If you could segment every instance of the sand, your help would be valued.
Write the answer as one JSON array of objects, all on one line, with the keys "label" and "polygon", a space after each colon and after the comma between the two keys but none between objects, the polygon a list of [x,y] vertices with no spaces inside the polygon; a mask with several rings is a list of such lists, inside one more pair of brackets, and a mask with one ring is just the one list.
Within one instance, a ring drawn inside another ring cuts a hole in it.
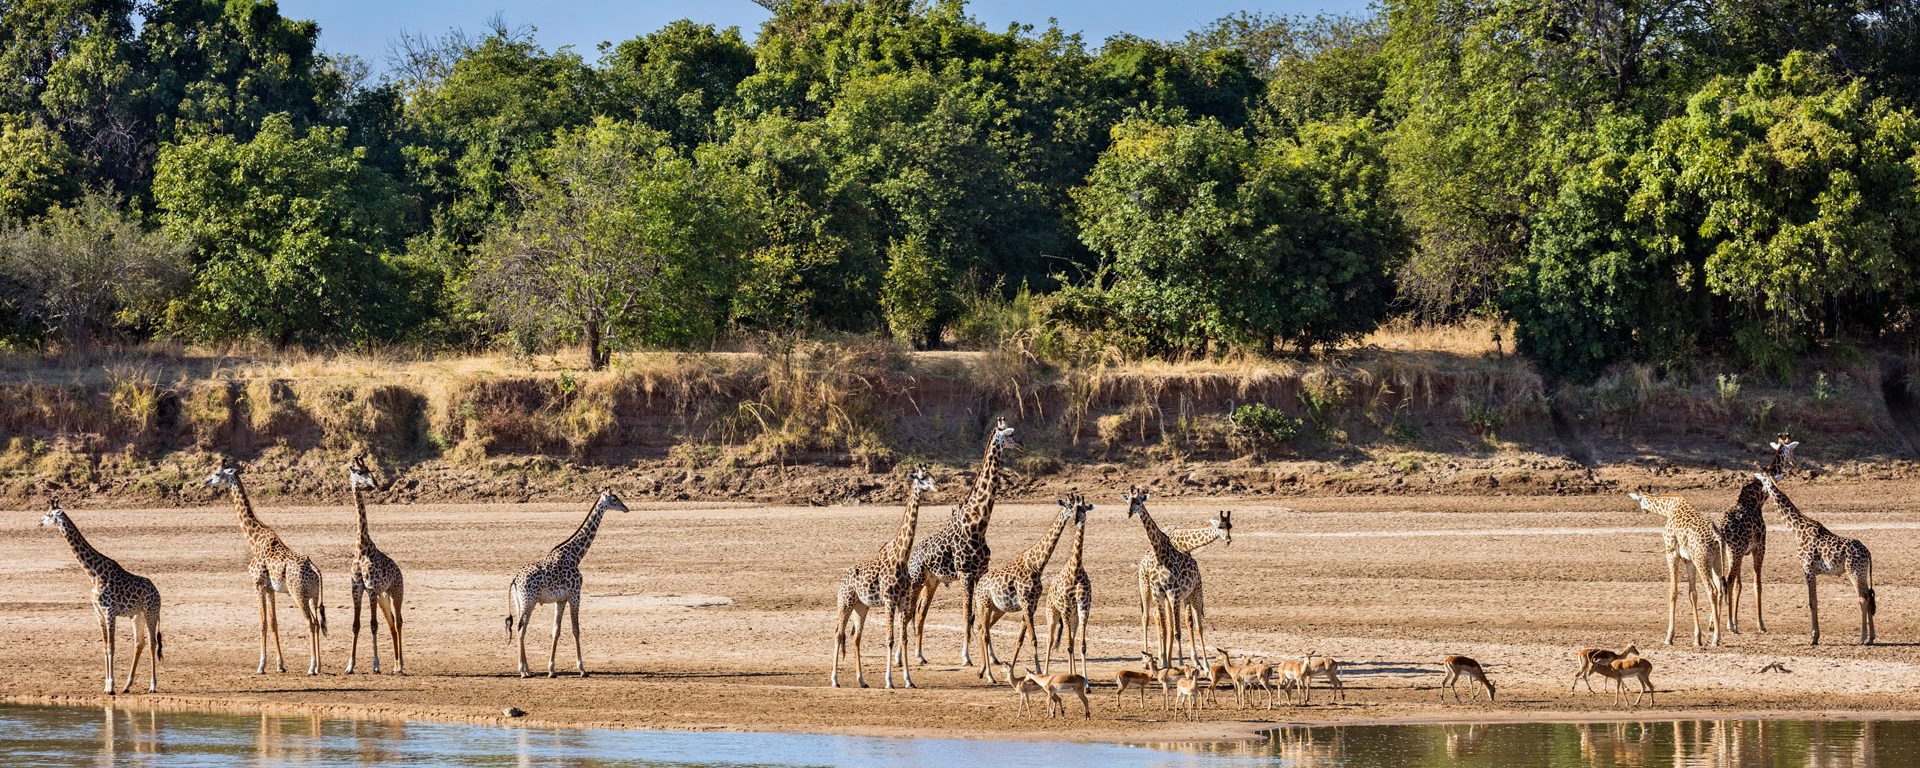
[{"label": "sand", "polygon": [[[1191,724],[1149,695],[1149,710],[1117,709],[1110,685],[1095,690],[1093,719],[1020,719],[1014,694],[959,666],[960,601],[956,589],[943,590],[931,617],[919,690],[879,690],[886,627],[875,618],[866,637],[869,690],[828,688],[834,587],[845,568],[872,555],[897,526],[897,506],[785,507],[715,503],[632,503],[631,513],[609,515],[585,564],[584,637],[589,679],[573,676],[571,637],[562,640],[558,679],[519,679],[503,628],[509,574],[572,532],[589,503],[373,506],[373,537],[406,571],[407,676],[371,675],[364,633],[359,674],[342,675],[353,630],[346,569],[353,541],[351,507],[260,507],[260,515],[325,573],[329,622],[320,677],[307,677],[305,629],[289,599],[279,604],[288,673],[253,674],[259,651],[255,599],[244,573],[244,539],[224,498],[191,509],[69,509],[95,546],[162,589],[167,653],[159,695],[143,693],[145,677],[123,704],[499,722],[506,706],[526,711],[521,723],[610,727],[787,730],[866,734],[1134,740],[1238,737],[1275,723],[1621,718],[1604,679],[1570,694],[1573,647],[1637,644],[1654,663],[1658,700],[1634,717],[1881,713],[1920,709],[1920,621],[1913,481],[1798,484],[1795,500],[1838,532],[1863,539],[1875,555],[1880,645],[1859,647],[1856,600],[1843,582],[1820,581],[1824,645],[1809,647],[1806,591],[1790,532],[1773,530],[1765,570],[1766,634],[1754,627],[1750,590],[1742,629],[1717,648],[1695,648],[1683,590],[1677,644],[1665,646],[1667,575],[1655,518],[1620,497],[1377,497],[1181,499],[1151,506],[1165,526],[1196,525],[1217,509],[1234,509],[1235,541],[1201,550],[1211,645],[1272,657],[1311,650],[1344,663],[1348,699],[1337,704],[1319,687],[1308,705],[1271,710],[1216,707]],[[55,531],[35,527],[38,511],[18,511],[0,535],[0,696],[15,702],[103,702],[98,624],[90,607],[87,578]],[[1132,569],[1147,545],[1115,493],[1103,494],[1089,520],[1086,561],[1094,583],[1093,677],[1135,665],[1142,645]],[[1049,498],[1002,502],[989,530],[996,557],[1008,557],[1043,534],[1055,510]],[[1442,703],[1438,658],[1465,653],[1487,663],[1500,702]],[[536,671],[544,672],[553,613],[538,609],[527,647]],[[927,528],[946,517],[956,491],[946,488],[926,505]],[[1732,491],[1693,493],[1699,507],[1716,510],[1731,502]],[[1001,622],[995,648],[1008,655],[1018,624]],[[121,676],[132,649],[129,622],[121,621]],[[1755,673],[1776,660],[1791,672]]]}]

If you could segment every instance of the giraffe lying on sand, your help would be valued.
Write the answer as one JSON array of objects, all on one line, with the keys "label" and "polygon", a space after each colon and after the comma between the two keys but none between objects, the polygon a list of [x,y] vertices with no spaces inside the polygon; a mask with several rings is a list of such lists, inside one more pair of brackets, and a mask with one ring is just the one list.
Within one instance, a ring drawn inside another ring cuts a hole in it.
[{"label": "giraffe lying on sand", "polygon": [[609,489],[603,489],[593,507],[574,533],[551,550],[546,556],[516,571],[509,588],[509,612],[506,618],[508,640],[513,639],[517,627],[519,642],[518,674],[523,678],[530,676],[525,649],[526,633],[533,610],[540,604],[554,603],[554,623],[547,677],[555,677],[555,659],[560,636],[563,613],[570,614],[576,653],[577,671],[582,678],[587,677],[580,639],[579,610],[582,593],[582,579],[579,565],[591,546],[604,513],[610,509],[626,513],[629,508]]},{"label": "giraffe lying on sand", "polygon": [[206,481],[206,487],[229,490],[248,543],[248,572],[259,598],[261,629],[261,652],[256,674],[265,674],[266,668],[268,634],[272,636],[277,671],[286,672],[277,619],[277,594],[287,594],[295,600],[308,624],[310,652],[309,676],[320,673],[321,637],[326,634],[327,627],[321,574],[309,558],[298,554],[284,544],[273,529],[259,520],[251,506],[241,478],[242,466],[227,459]]},{"label": "giraffe lying on sand", "polygon": [[164,655],[162,634],[158,628],[161,604],[160,594],[153,582],[130,572],[91,546],[62,508],[53,502],[39,524],[44,527],[55,527],[63,534],[76,558],[92,580],[92,597],[100,624],[105,655],[105,694],[115,694],[114,670],[116,645],[115,628],[117,617],[130,616],[135,622],[136,649],[123,694],[130,691],[137,676],[142,651],[151,648],[152,661],[149,667],[149,692],[157,692],[157,669]]}]

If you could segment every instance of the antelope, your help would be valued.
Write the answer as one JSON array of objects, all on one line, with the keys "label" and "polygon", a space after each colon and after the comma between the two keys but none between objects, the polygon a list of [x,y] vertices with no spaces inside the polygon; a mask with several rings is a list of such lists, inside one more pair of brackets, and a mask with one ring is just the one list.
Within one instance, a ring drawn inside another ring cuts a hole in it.
[{"label": "antelope", "polygon": [[1637,644],[1631,644],[1617,652],[1603,648],[1581,648],[1576,650],[1574,656],[1581,663],[1569,691],[1574,691],[1581,682],[1585,682],[1590,692],[1595,692],[1591,685],[1589,676],[1600,668],[1618,659],[1639,655]]},{"label": "antelope", "polygon": [[1009,676],[1009,683],[1019,698],[1020,713],[1022,718],[1027,717],[1030,694],[1043,692],[1044,688],[1031,680],[1026,678],[1015,678],[1010,671]]},{"label": "antelope", "polygon": [[1339,675],[1340,662],[1331,657],[1312,657],[1306,673],[1308,678],[1317,676],[1324,678],[1335,692],[1339,701],[1344,702],[1344,687]]},{"label": "antelope", "polygon": [[1157,657],[1152,651],[1143,651],[1142,656],[1145,666],[1159,684],[1163,695],[1163,711],[1171,707],[1169,697],[1178,681],[1195,676],[1193,670],[1183,666],[1161,666]]},{"label": "antelope", "polygon": [[1473,659],[1465,656],[1453,655],[1445,658],[1442,662],[1446,670],[1442,683],[1441,699],[1445,702],[1445,690],[1453,690],[1456,702],[1462,701],[1455,686],[1460,677],[1468,677],[1470,689],[1473,682],[1477,681],[1484,685],[1490,703],[1495,702],[1495,687],[1487,676],[1481,664]]},{"label": "antelope", "polygon": [[1294,705],[1294,690],[1297,686],[1302,692],[1302,703],[1311,703],[1311,685],[1312,669],[1316,654],[1310,650],[1305,656],[1298,658],[1284,659],[1273,665],[1273,675],[1279,678],[1279,684],[1288,694],[1290,706]]},{"label": "antelope", "polygon": [[1198,710],[1204,708],[1200,697],[1201,691],[1199,678],[1190,676],[1179,678],[1176,684],[1177,688],[1177,703],[1186,715],[1187,719],[1194,719]]},{"label": "antelope", "polygon": [[[1064,693],[1072,693],[1078,696],[1083,705],[1083,715],[1090,720],[1090,705],[1087,693],[1088,681],[1085,676],[1077,674],[1060,674],[1038,675],[1028,673],[1015,687],[1022,697],[1022,711],[1025,712],[1027,696],[1034,692],[1045,691],[1049,700],[1049,716],[1054,717],[1064,715],[1066,706],[1059,696]],[[1014,675],[1014,662],[1005,664],[1010,680]]]},{"label": "antelope", "polygon": [[1621,703],[1624,698],[1625,687],[1624,680],[1629,677],[1637,678],[1640,688],[1631,706],[1637,707],[1643,695],[1652,700],[1654,691],[1649,678],[1653,665],[1651,661],[1637,656],[1617,659],[1605,664],[1595,664],[1593,671],[1616,682],[1616,704]]},{"label": "antelope", "polygon": [[1272,685],[1274,667],[1259,660],[1245,657],[1242,664],[1233,664],[1230,653],[1224,648],[1214,648],[1226,664],[1213,667],[1213,673],[1216,679],[1223,671],[1228,675],[1236,693],[1236,704],[1245,709],[1248,690],[1257,684],[1267,695],[1267,709],[1272,710],[1274,701],[1274,693]]},{"label": "antelope", "polygon": [[1123,706],[1123,693],[1130,689],[1138,689],[1140,708],[1143,712],[1147,709],[1145,698],[1148,686],[1155,679],[1151,662],[1147,662],[1146,671],[1130,669],[1117,670],[1113,675],[1116,686],[1116,711]]}]

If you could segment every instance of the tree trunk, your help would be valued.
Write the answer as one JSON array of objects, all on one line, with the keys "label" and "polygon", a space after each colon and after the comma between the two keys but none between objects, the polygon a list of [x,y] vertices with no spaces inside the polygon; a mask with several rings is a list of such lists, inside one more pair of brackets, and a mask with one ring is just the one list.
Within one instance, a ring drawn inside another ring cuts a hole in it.
[{"label": "tree trunk", "polygon": [[609,361],[602,330],[598,322],[589,320],[585,325],[584,331],[587,340],[589,356],[589,368],[593,371],[603,371]]}]

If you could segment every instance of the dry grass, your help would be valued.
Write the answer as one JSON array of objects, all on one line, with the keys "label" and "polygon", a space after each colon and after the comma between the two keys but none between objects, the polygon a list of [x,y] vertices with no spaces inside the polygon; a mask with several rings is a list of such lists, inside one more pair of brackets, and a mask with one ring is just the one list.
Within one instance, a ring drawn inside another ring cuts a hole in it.
[{"label": "dry grass", "polygon": [[1513,334],[1512,324],[1477,318],[1443,325],[1421,324],[1406,318],[1396,318],[1363,338],[1361,346],[1396,352],[1435,352],[1477,357],[1494,355],[1497,351],[1494,339],[1497,332],[1502,341],[1501,348],[1511,353]]}]

